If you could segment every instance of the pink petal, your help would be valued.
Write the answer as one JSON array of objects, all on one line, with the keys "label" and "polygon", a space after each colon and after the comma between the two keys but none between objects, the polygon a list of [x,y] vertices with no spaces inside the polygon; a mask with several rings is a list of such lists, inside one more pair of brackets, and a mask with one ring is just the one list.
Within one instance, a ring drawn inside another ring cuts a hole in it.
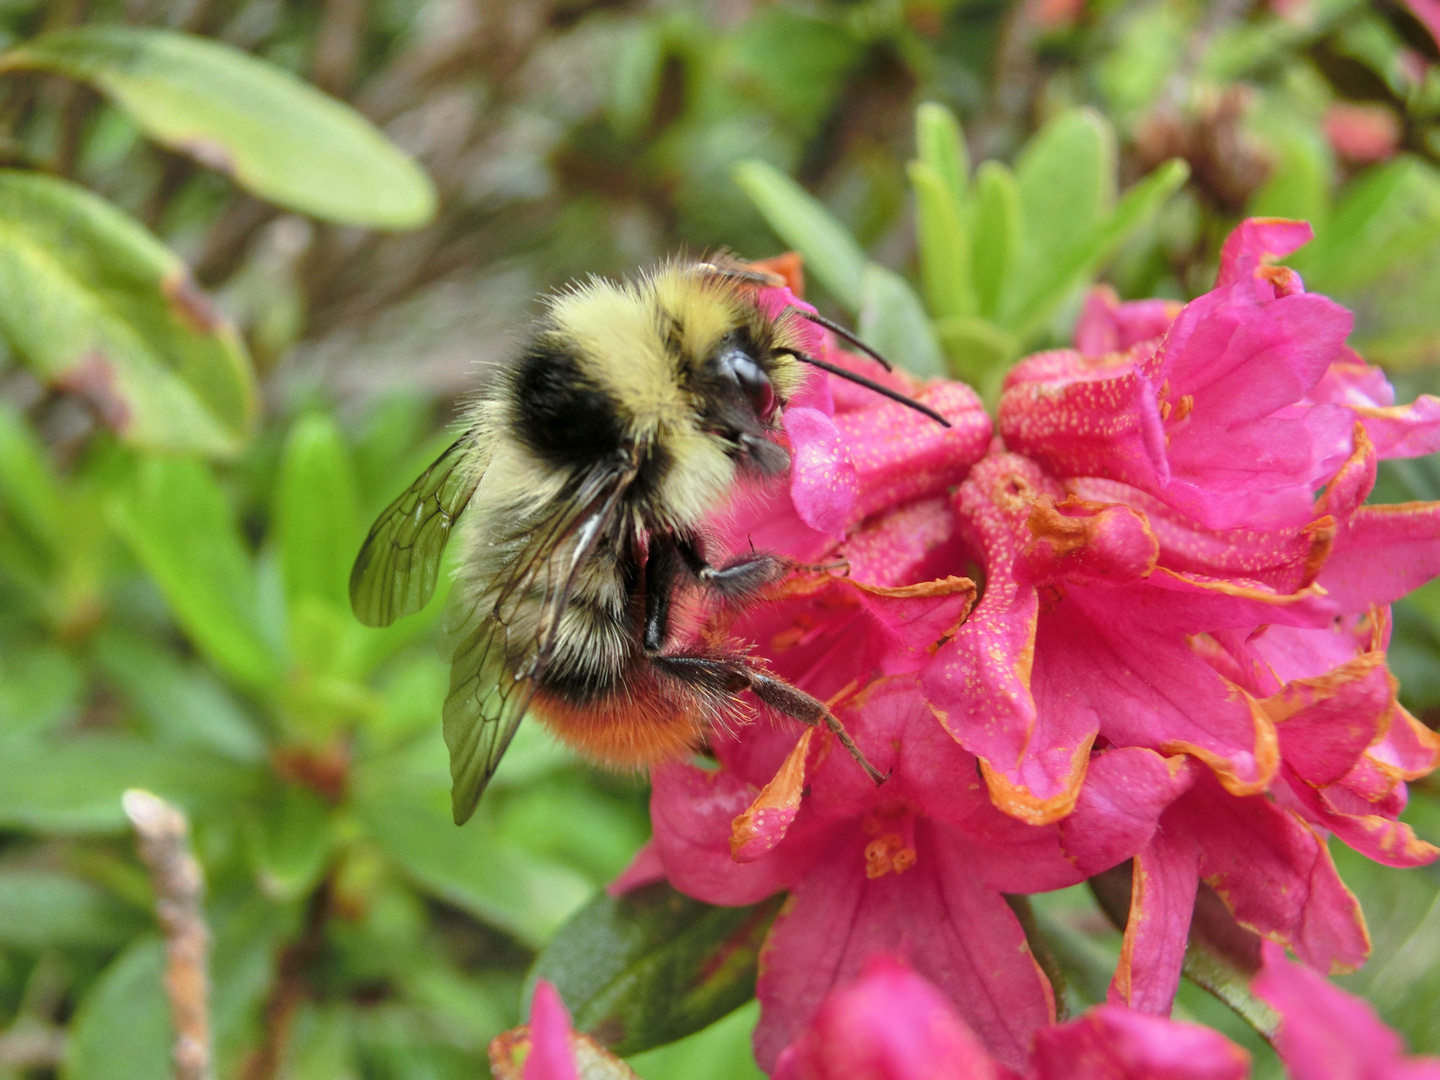
[{"label": "pink petal", "polygon": [[655,769],[652,775],[651,816],[655,831],[654,844],[669,880],[679,891],[710,903],[732,906],[749,904],[791,887],[802,878],[821,853],[815,849],[817,830],[823,831],[823,824],[795,830],[791,839],[797,842],[742,865],[733,861],[730,844],[734,819],[746,811],[759,791],[727,770],[707,771],[678,762]]},{"label": "pink petal", "polygon": [[1387,866],[1409,868],[1427,865],[1440,858],[1440,849],[1418,838],[1411,827],[1355,795],[1346,796],[1348,789],[1336,786],[1317,789],[1297,779],[1290,786],[1304,811],[1322,827],[1334,833],[1341,841],[1372,860]]},{"label": "pink petal", "polygon": [[1360,420],[1382,459],[1419,457],[1440,450],[1440,399],[1427,394],[1404,406],[1378,407],[1353,407],[1351,411]]},{"label": "pink petal", "polygon": [[571,1020],[556,988],[546,980],[540,979],[536,983],[532,1000],[529,1028],[531,1048],[523,1069],[524,1080],[577,1080],[577,1071],[571,1045]]},{"label": "pink petal", "polygon": [[1337,782],[1353,768],[1363,751],[1380,737],[1390,722],[1395,690],[1382,653],[1373,652],[1360,655],[1320,677],[1290,681],[1281,691],[1260,703],[1276,726],[1282,757],[1299,778],[1316,787]]},{"label": "pink petal", "polygon": [[1440,0],[1406,0],[1406,5],[1415,16],[1425,27],[1430,33],[1433,39],[1440,45]]},{"label": "pink petal", "polygon": [[608,884],[606,888],[607,894],[613,897],[621,896],[637,888],[665,880],[665,872],[663,862],[653,839],[641,847],[624,871]]},{"label": "pink petal", "polygon": [[784,412],[783,425],[791,444],[790,493],[796,512],[804,523],[817,531],[842,539],[859,496],[860,482],[845,439],[833,420],[814,408],[789,408]]},{"label": "pink petal", "polygon": [[1318,580],[1342,611],[1363,611],[1373,604],[1389,604],[1440,574],[1440,503],[1409,503],[1364,506],[1356,513],[1348,529],[1340,537]]},{"label": "pink petal", "polygon": [[1165,757],[1151,750],[1124,746],[1093,755],[1074,812],[1059,823],[1061,841],[1066,853],[1087,877],[1102,872],[1135,855],[1151,842],[1162,812],[1193,783],[1195,771],[1190,759],[1181,755]]},{"label": "pink petal", "polygon": [[1130,912],[1117,968],[1109,990],[1109,1003],[1160,1016],[1169,1015],[1179,982],[1198,887],[1200,852],[1192,838],[1162,829],[1134,859]]},{"label": "pink petal", "polygon": [[860,481],[860,495],[854,511],[853,524],[882,509],[940,493],[960,482],[971,466],[984,455],[992,434],[991,420],[973,390],[959,381],[934,384],[918,394],[918,399],[946,417],[952,426],[948,428],[904,405],[888,401],[871,408],[837,415],[836,422],[853,460]]},{"label": "pink petal", "polygon": [[1148,576],[1155,566],[1159,553],[1158,543],[1144,515],[1124,505],[1088,502],[1070,497],[1057,504],[1053,496],[1043,495],[1034,502],[1026,524],[1031,537],[1014,564],[1015,580],[1032,584],[1112,582],[1127,582]]},{"label": "pink petal", "polygon": [[1223,791],[1215,781],[1203,776],[1167,813],[1166,826],[1182,829],[1201,846],[1201,877],[1218,891],[1240,923],[1273,940],[1285,941],[1304,961],[1325,971],[1353,970],[1363,963],[1369,952],[1369,941],[1358,903],[1339,878],[1324,842],[1292,812],[1281,809],[1264,796],[1237,797]]},{"label": "pink petal", "polygon": [[1250,218],[1241,222],[1228,236],[1222,247],[1216,288],[1229,284],[1257,266],[1283,258],[1297,250],[1313,238],[1313,231],[1308,222],[1274,218]]},{"label": "pink petal", "polygon": [[772,851],[781,841],[798,813],[806,772],[806,762],[815,728],[807,728],[773,778],[760,792],[749,806],[732,821],[731,854],[736,863],[753,862]]},{"label": "pink petal", "polygon": [[1161,337],[1184,305],[1178,301],[1159,299],[1121,302],[1114,289],[1107,285],[1098,285],[1088,294],[1075,329],[1074,342],[1076,349],[1090,357],[1126,351],[1134,345]]},{"label": "pink petal", "polygon": [[956,535],[956,522],[948,497],[938,496],[900,506],[865,523],[849,536],[836,554],[848,564],[848,577],[855,581],[877,586],[903,586],[947,576],[960,563],[961,555]]},{"label": "pink petal", "polygon": [[1037,1035],[1030,1080],[1244,1080],[1249,1074],[1250,1054],[1214,1031],[1196,1024],[1172,1021],[1110,1006],[1098,1006],[1072,1022],[1043,1030]]},{"label": "pink petal", "polygon": [[1251,984],[1255,993],[1275,1008],[1282,1020],[1274,1043],[1292,1080],[1379,1080],[1398,1076],[1404,1045],[1399,1036],[1380,1021],[1369,1004],[1333,986],[1315,970],[1287,961],[1282,947],[1269,941],[1263,945],[1264,965]]},{"label": "pink petal", "polygon": [[762,959],[757,991],[763,1012],[754,1037],[756,1058],[763,1069],[772,1070],[780,1053],[814,1020],[828,994],[858,979],[870,958],[881,953],[899,957],[956,1003],[961,1017],[1000,1062],[1021,1069],[1034,1033],[1054,1018],[1051,990],[1030,954],[1020,925],[999,894],[976,881],[959,853],[952,850],[926,821],[916,827],[917,862],[907,871],[867,881],[863,852],[867,839],[857,828],[850,839],[832,848],[813,874],[796,889],[771,931]]},{"label": "pink petal", "polygon": [[1311,402],[1326,402],[1355,407],[1387,407],[1395,404],[1395,392],[1382,369],[1367,363],[1348,346],[1330,366],[1324,376],[1310,391],[1305,400]]},{"label": "pink petal", "polygon": [[943,1077],[992,1080],[996,1071],[984,1047],[959,1017],[952,1002],[907,966],[881,953],[869,960],[859,981],[829,995],[801,1037],[780,1055],[774,1075],[775,1080],[933,1080]]}]

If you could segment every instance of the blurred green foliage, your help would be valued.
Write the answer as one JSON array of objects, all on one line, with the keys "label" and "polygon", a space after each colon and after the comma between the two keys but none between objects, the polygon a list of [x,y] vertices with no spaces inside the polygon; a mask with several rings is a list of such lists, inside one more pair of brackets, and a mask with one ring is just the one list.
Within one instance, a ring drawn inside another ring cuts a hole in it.
[{"label": "blurred green foliage", "polygon": [[[152,789],[186,809],[208,881],[219,1076],[437,1078],[482,1076],[486,1041],[519,1019],[521,991],[536,954],[586,1023],[626,1018],[632,1051],[686,1034],[748,997],[756,914],[679,910],[625,922],[599,893],[648,835],[643,784],[587,769],[524,726],[472,824],[453,827],[438,716],[448,677],[432,646],[438,607],[383,631],[361,628],[349,614],[344,580],[366,524],[440,449],[455,400],[511,349],[535,294],[579,273],[621,271],[679,249],[725,246],[757,258],[789,246],[805,252],[816,301],[920,373],[961,375],[990,393],[1016,356],[1066,340],[1085,286],[1103,278],[1126,296],[1193,296],[1212,280],[1220,239],[1243,213],[1309,217],[1317,239],[1293,261],[1309,282],[1357,311],[1356,347],[1394,370],[1404,398],[1440,384],[1440,50],[1406,8],[1392,1],[874,0],[620,4],[584,0],[11,0],[0,8],[0,1076],[119,1080],[164,1074],[171,1040],[149,882],[132,851],[118,796],[131,785]],[[1440,1051],[1431,1007],[1440,947],[1440,875],[1389,871],[1340,855],[1372,921],[1377,961],[1352,979],[1419,1050]],[[1087,894],[1071,891],[1034,903],[1078,1007],[1101,996],[1116,943]],[[646,1080],[757,1076],[747,1050],[753,1002],[700,1032],[632,1059]],[[1391,661],[1417,714],[1440,718],[1440,594],[1433,585],[1397,607]],[[1440,499],[1435,463],[1387,464],[1378,497]],[[707,946],[740,935],[734,971],[671,1000]],[[1354,105],[1394,137],[1376,155],[1345,136]],[[1440,837],[1440,791],[1417,785],[1411,812],[1423,833]],[[1186,996],[1186,1011],[1248,1038],[1212,999]]]}]

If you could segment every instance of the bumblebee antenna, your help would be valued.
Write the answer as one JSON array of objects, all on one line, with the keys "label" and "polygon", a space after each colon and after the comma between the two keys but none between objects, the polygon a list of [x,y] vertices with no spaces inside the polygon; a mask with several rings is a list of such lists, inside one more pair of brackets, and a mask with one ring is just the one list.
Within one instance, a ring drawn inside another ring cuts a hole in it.
[{"label": "bumblebee antenna", "polygon": [[894,371],[893,364],[876,350],[858,338],[855,334],[839,324],[815,312],[806,312],[792,305],[786,309],[786,313],[792,313],[808,321],[827,329],[875,360],[888,372]]},{"label": "bumblebee antenna", "polygon": [[800,361],[867,388],[883,396],[907,406],[926,415],[948,429],[952,425],[942,414],[898,391],[841,367],[797,351],[787,349],[783,351]]}]

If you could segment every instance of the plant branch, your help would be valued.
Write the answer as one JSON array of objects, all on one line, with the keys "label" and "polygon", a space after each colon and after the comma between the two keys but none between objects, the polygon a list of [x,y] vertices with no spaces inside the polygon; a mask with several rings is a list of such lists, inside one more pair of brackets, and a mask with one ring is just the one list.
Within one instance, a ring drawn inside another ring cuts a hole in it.
[{"label": "plant branch", "polygon": [[140,855],[149,870],[155,892],[157,916],[165,938],[167,957],[165,985],[176,1033],[174,1054],[176,1080],[211,1080],[207,961],[209,936],[201,904],[204,888],[202,871],[188,844],[188,822],[179,810],[149,792],[131,788],[122,798],[123,809],[136,830]]}]

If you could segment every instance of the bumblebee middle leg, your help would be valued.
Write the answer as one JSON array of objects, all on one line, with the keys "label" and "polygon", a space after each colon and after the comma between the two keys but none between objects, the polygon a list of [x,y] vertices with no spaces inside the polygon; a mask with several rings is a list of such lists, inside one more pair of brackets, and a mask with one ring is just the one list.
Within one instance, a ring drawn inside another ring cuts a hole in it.
[{"label": "bumblebee middle leg", "polygon": [[783,680],[767,674],[751,665],[740,656],[711,656],[688,654],[653,655],[650,661],[666,673],[710,696],[732,695],[749,689],[762,701],[779,712],[811,726],[825,725],[878,786],[888,778],[873,766],[854,742],[839,719],[819,700]]}]

